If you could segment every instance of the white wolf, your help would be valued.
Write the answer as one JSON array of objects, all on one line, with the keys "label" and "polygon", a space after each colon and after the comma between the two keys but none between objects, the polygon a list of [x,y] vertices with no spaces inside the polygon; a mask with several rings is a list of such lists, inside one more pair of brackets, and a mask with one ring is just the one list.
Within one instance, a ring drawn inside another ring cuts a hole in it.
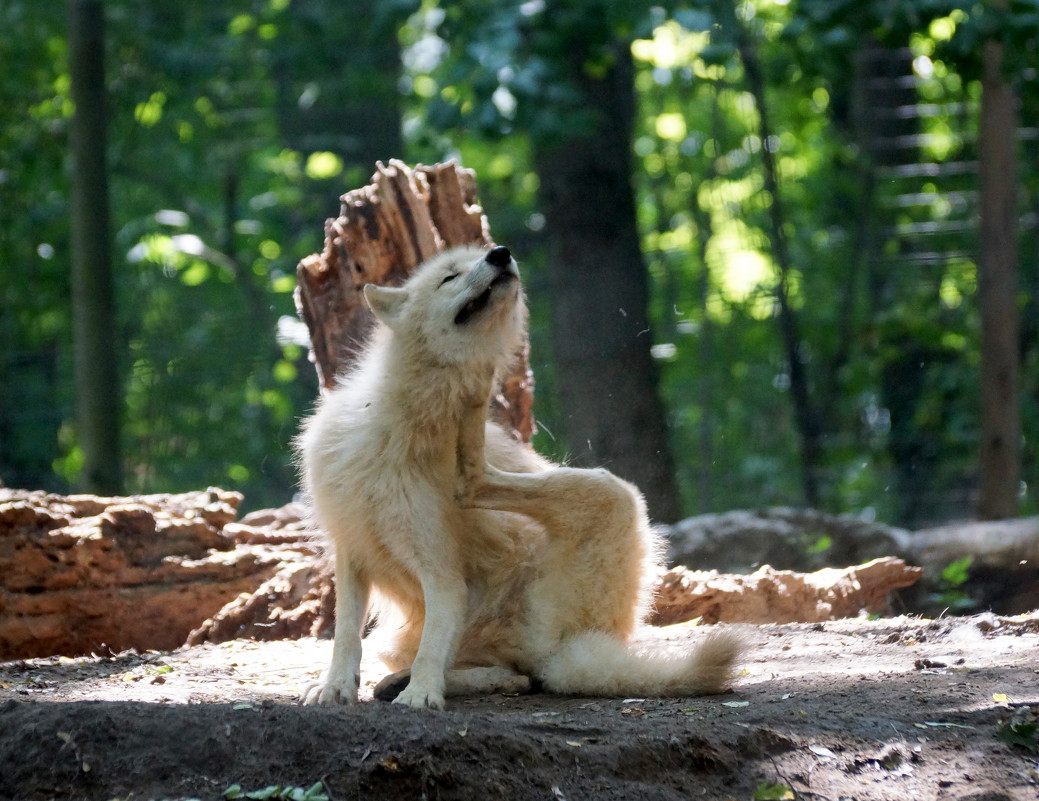
[{"label": "white wolf", "polygon": [[401,288],[364,286],[365,298],[381,322],[356,367],[320,404],[296,441],[317,524],[327,533],[334,548],[337,601],[332,663],[319,681],[304,692],[303,703],[356,703],[363,631],[371,602],[386,643],[380,656],[404,687],[394,701],[416,707],[442,708],[447,695],[509,685],[509,679],[531,677],[558,693],[601,695],[688,695],[721,692],[740,649],[737,637],[725,632],[705,635],[691,654],[633,650],[627,643],[648,607],[662,547],[648,525],[643,499],[636,488],[603,469],[575,469],[551,465],[486,418],[495,373],[514,354],[525,332],[526,312],[517,266],[507,249],[499,246],[487,252],[472,247],[450,250],[426,262]]}]

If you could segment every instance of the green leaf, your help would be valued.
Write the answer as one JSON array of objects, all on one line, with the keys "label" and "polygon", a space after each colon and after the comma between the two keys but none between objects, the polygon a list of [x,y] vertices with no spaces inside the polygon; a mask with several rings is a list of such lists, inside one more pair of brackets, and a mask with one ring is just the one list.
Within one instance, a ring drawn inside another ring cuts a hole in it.
[{"label": "green leaf", "polygon": [[795,797],[791,788],[784,784],[778,783],[763,782],[756,789],[753,796],[754,801],[786,801]]},{"label": "green leaf", "polygon": [[1022,747],[1033,753],[1039,752],[1039,719],[1023,722],[1012,719],[1003,723],[997,730],[997,738],[1008,745]]},{"label": "green leaf", "polygon": [[969,570],[972,560],[972,556],[968,555],[961,559],[951,563],[941,572],[941,577],[944,581],[953,586],[958,586],[966,582],[969,577]]},{"label": "green leaf", "polygon": [[307,789],[303,797],[305,801],[328,801],[328,797],[324,790],[323,783],[319,781]]},{"label": "green leaf", "polygon": [[269,799],[275,798],[281,795],[281,785],[272,785],[265,788],[244,794],[246,798],[256,801],[266,801]]}]

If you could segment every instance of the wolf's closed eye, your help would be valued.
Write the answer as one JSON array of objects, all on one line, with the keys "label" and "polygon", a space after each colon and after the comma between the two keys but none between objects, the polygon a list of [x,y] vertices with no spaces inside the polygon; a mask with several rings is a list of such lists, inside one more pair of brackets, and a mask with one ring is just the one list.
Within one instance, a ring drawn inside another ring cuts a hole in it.
[{"label": "wolf's closed eye", "polygon": [[449,274],[442,279],[439,286],[442,286],[448,282],[455,279],[457,276],[457,274]]}]

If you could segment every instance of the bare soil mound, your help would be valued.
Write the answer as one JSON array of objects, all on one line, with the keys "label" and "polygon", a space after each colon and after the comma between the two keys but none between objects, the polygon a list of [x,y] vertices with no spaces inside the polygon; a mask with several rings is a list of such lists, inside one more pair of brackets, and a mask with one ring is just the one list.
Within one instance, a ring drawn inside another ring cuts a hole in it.
[{"label": "bare soil mound", "polygon": [[[935,621],[913,618],[742,627],[752,648],[731,693],[713,698],[597,699],[545,695],[450,699],[447,712],[421,712],[369,700],[350,708],[298,707],[294,698],[328,661],[331,643],[323,640],[268,642],[234,641],[161,653],[27,660],[0,664],[0,799],[221,799],[229,788],[287,798],[321,782],[313,794],[331,799],[748,799],[756,798],[1030,800],[1039,796],[1039,743],[1035,733],[1039,704],[1039,614],[1009,620],[985,616]],[[679,646],[698,637],[697,627],[674,625],[648,634]],[[367,700],[382,668],[366,661],[363,692]]]}]

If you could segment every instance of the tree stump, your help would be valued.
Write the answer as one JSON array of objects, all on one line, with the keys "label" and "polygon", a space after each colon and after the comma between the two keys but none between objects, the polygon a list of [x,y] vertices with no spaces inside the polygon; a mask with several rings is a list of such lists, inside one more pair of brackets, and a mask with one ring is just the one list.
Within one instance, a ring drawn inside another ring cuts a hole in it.
[{"label": "tree stump", "polygon": [[[349,371],[367,339],[375,320],[360,291],[365,284],[399,285],[417,266],[444,249],[461,245],[493,246],[488,224],[477,201],[475,173],[452,162],[413,168],[393,159],[387,167],[380,162],[370,184],[343,195],[339,217],[326,221],[324,250],[302,260],[297,269],[296,306],[311,335],[312,355],[324,391],[334,388],[337,376]],[[523,341],[491,402],[491,415],[528,444],[534,431],[532,412],[533,380],[528,364],[529,343]]]}]

